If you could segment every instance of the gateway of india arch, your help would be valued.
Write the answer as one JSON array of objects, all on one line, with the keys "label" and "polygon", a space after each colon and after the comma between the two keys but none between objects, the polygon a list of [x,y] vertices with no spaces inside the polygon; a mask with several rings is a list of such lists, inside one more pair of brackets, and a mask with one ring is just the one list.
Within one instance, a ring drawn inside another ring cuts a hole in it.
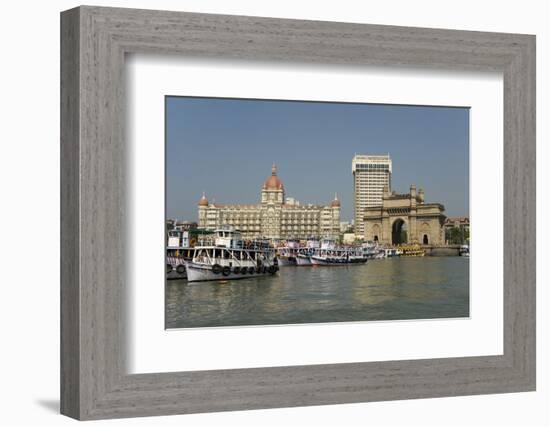
[{"label": "gateway of india arch", "polygon": [[366,207],[364,211],[364,226],[365,232],[364,236],[366,240],[377,241],[383,244],[390,244],[394,245],[405,244],[441,245],[445,244],[444,225],[445,218],[443,205],[439,203],[424,203],[424,191],[420,188],[418,193],[415,185],[411,185],[409,194],[398,194],[389,191],[389,186],[384,187],[381,206]]}]

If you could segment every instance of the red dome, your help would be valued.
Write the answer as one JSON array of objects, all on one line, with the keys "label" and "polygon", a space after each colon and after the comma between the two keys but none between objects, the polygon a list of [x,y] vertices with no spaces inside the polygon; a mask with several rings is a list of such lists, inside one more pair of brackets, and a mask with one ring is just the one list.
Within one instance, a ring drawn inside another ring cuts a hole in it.
[{"label": "red dome", "polygon": [[208,206],[209,204],[208,200],[206,198],[204,192],[201,198],[198,203],[199,206]]},{"label": "red dome", "polygon": [[340,207],[341,205],[340,201],[338,199],[336,194],[335,197],[333,201],[332,201],[330,206],[333,207]]},{"label": "red dome", "polygon": [[267,178],[264,183],[264,189],[271,190],[276,190],[283,189],[283,184],[282,182],[277,175],[277,168],[275,164],[273,164],[272,169],[272,175]]}]

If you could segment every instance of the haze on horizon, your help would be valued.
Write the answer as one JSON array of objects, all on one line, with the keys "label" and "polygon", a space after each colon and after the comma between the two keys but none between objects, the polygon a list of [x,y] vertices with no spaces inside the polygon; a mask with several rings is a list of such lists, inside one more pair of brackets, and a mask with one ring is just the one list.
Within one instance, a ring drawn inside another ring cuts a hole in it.
[{"label": "haze on horizon", "polygon": [[425,190],[426,202],[439,202],[445,206],[447,216],[469,216],[469,108],[316,102],[177,97],[166,97],[166,217],[197,221],[197,203],[204,191],[209,201],[224,204],[258,204],[263,183],[270,174],[273,162],[277,165],[278,175],[284,183],[286,197],[293,197],[303,204],[329,204],[336,192],[342,204],[341,221],[351,221],[353,214],[353,180],[350,163],[355,154],[390,154],[393,164],[392,189],[398,193],[408,193],[411,183]]}]

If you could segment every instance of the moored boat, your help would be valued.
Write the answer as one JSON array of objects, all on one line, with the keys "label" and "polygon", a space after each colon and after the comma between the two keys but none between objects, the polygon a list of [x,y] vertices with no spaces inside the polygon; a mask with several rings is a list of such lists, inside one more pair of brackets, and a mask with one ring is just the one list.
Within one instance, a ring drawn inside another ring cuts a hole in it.
[{"label": "moored boat", "polygon": [[384,258],[396,257],[401,255],[402,254],[400,250],[398,248],[390,247],[389,248],[385,248],[383,249],[384,253]]},{"label": "moored boat", "polygon": [[412,244],[414,245],[409,245],[401,246],[400,248],[401,252],[401,256],[408,257],[421,257],[425,256],[425,251],[420,245],[416,245]]},{"label": "moored boat", "polygon": [[168,232],[166,259],[166,277],[168,280],[179,279],[184,279],[187,277],[185,265],[185,261],[192,259],[194,253],[194,249],[191,245],[189,231],[175,229]]},{"label": "moored boat", "polygon": [[305,253],[301,253],[297,254],[296,259],[296,264],[299,266],[310,266],[312,265],[311,258],[311,254],[304,252]]},{"label": "moored boat", "polygon": [[362,246],[338,246],[334,240],[330,239],[324,239],[321,243],[321,247],[315,251],[315,253],[310,257],[312,265],[333,266],[339,266],[353,264],[362,264],[367,262],[368,258]]},{"label": "moored boat", "polygon": [[300,250],[300,242],[297,240],[290,239],[283,245],[278,247],[276,256],[277,256],[278,265],[281,267],[288,266],[296,266],[297,262],[296,258]]},{"label": "moored boat", "polygon": [[298,266],[311,266],[312,264],[311,257],[320,246],[320,242],[317,239],[311,238],[307,240],[307,241],[305,246],[300,248],[296,257],[296,262]]},{"label": "moored boat", "polygon": [[232,227],[227,226],[216,230],[214,239],[201,240],[196,244],[193,259],[185,262],[188,282],[220,280],[231,280],[273,275],[278,271],[278,265],[274,250],[268,242],[254,241],[243,241],[240,232]]},{"label": "moored boat", "polygon": [[362,252],[364,257],[368,259],[374,259],[382,257],[381,253],[381,249],[377,242],[369,241],[368,241],[361,244]]},{"label": "moored boat", "polygon": [[277,255],[278,265],[281,267],[292,266],[297,266],[296,257],[291,255],[287,255],[283,253],[278,253]]}]

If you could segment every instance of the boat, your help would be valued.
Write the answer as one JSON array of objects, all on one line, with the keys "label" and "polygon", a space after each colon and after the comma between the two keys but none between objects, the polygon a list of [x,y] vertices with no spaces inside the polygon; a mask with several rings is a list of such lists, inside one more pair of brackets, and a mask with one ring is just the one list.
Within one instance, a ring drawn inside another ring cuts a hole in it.
[{"label": "boat", "polygon": [[185,231],[180,229],[169,230],[168,233],[166,259],[166,276],[168,280],[175,280],[188,278],[187,277],[185,265],[185,260],[189,260],[193,258],[194,249],[191,245],[189,231]]},{"label": "boat", "polygon": [[275,251],[267,241],[243,241],[240,231],[231,226],[225,226],[214,231],[214,237],[200,240],[194,248],[193,259],[185,261],[188,282],[231,280],[273,275],[279,270],[278,262],[275,256]]},{"label": "boat", "polygon": [[321,243],[321,245],[310,258],[312,265],[333,266],[355,264],[363,264],[367,262],[368,258],[363,247],[361,246],[338,246],[335,240],[331,239],[324,239]]},{"label": "boat", "polygon": [[307,252],[302,252],[304,253],[299,253],[296,257],[296,262],[297,266],[311,266],[312,264],[311,260],[311,256],[312,255]]},{"label": "boat", "polygon": [[308,239],[305,247],[301,247],[298,252],[296,256],[296,265],[301,266],[311,266],[312,264],[311,257],[319,247],[319,241],[315,239]]},{"label": "boat", "polygon": [[297,264],[296,258],[300,250],[300,243],[298,240],[288,239],[284,245],[277,248],[277,258],[279,267],[290,266],[296,266]]},{"label": "boat", "polygon": [[416,245],[414,244],[412,245],[405,245],[400,247],[401,252],[401,256],[408,257],[421,257],[425,256],[425,251],[420,245]]},{"label": "boat", "polygon": [[464,257],[468,257],[470,256],[470,252],[469,247],[468,245],[461,245],[461,246],[459,249],[459,255]]},{"label": "boat", "polygon": [[382,257],[380,247],[377,242],[369,241],[367,241],[363,243],[362,242],[361,247],[363,252],[363,256],[367,258],[368,259],[374,259]]},{"label": "boat", "polygon": [[391,248],[391,247],[389,248],[384,248],[384,257],[387,258],[400,256],[402,254],[400,250],[396,248]]}]

